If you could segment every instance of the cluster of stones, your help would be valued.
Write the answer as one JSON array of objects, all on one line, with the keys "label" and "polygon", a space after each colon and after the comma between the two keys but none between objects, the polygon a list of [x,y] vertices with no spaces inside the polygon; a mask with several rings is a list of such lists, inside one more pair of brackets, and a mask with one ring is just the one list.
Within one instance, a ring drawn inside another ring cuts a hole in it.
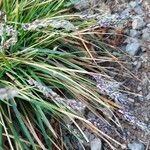
[{"label": "cluster of stones", "polygon": [[[135,1],[131,1],[124,11],[127,14],[131,14],[132,12],[132,17],[131,21],[132,23],[130,29],[131,30],[127,29],[127,34],[129,37],[123,42],[127,45],[123,49],[132,56],[133,56],[137,55],[140,50],[144,52],[148,49],[150,48],[150,40],[150,5],[146,1],[142,3],[142,2]],[[148,8],[145,8],[146,7]]]}]

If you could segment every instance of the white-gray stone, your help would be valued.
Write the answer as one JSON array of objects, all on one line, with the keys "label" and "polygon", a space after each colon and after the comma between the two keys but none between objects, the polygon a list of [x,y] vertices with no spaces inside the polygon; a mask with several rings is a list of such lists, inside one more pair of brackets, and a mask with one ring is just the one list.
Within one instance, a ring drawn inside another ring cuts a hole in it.
[{"label": "white-gray stone", "polygon": [[126,45],[126,52],[132,56],[136,55],[140,48],[140,43],[138,42],[132,42],[134,43],[130,43]]},{"label": "white-gray stone", "polygon": [[92,140],[90,144],[91,150],[101,150],[102,148],[102,143],[100,139],[98,138],[94,138],[96,139]]},{"label": "white-gray stone", "polygon": [[128,143],[128,148],[131,150],[145,150],[145,148],[144,144],[143,144],[139,142],[134,142],[129,144]]},{"label": "white-gray stone", "polygon": [[143,19],[142,17],[138,16],[137,16],[133,19],[132,24],[132,28],[135,29],[139,29],[143,28],[146,24]]}]

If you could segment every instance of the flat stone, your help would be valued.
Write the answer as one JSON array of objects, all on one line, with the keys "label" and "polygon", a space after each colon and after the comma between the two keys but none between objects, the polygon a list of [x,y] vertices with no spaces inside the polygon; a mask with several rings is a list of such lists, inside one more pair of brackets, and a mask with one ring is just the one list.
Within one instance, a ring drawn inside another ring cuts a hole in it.
[{"label": "flat stone", "polygon": [[102,150],[102,143],[100,139],[98,138],[94,138],[96,139],[92,140],[90,144],[91,150]]},{"label": "flat stone", "polygon": [[132,56],[136,55],[140,48],[140,43],[138,42],[135,42],[127,44],[126,48],[126,52]]},{"label": "flat stone", "polygon": [[143,144],[139,142],[136,142],[135,140],[135,142],[128,144],[128,148],[131,150],[145,150],[145,148],[144,144]]}]

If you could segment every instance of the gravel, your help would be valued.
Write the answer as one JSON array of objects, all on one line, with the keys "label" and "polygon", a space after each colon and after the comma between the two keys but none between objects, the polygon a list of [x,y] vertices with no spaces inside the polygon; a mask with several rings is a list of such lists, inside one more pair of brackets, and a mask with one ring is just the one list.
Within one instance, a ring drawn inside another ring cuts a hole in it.
[{"label": "gravel", "polygon": [[[145,51],[146,51],[148,45],[145,45],[145,43],[150,41],[150,21],[146,18],[146,14],[144,10],[144,5],[142,5],[142,1],[136,0],[135,1],[131,1],[122,12],[121,14],[126,14],[130,15],[131,23],[126,29],[129,32],[126,32],[126,36],[127,35],[131,37],[127,37],[124,41],[124,47],[122,47],[129,55],[134,56],[138,54],[140,54]],[[141,51],[141,53],[137,53],[139,52],[140,49]]]}]

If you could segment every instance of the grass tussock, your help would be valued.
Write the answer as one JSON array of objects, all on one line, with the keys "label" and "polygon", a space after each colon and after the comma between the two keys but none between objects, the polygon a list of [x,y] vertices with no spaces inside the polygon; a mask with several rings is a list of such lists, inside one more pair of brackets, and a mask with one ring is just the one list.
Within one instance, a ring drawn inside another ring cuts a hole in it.
[{"label": "grass tussock", "polygon": [[[81,139],[85,139],[88,141],[80,125],[84,126],[108,142],[111,147],[110,141],[120,144],[116,141],[97,128],[83,116],[80,110],[85,106],[91,111],[96,113],[95,109],[104,107],[111,110],[115,109],[117,107],[114,103],[110,102],[99,93],[91,76],[93,74],[101,74],[105,75],[107,68],[98,66],[96,62],[108,60],[111,60],[111,56],[100,41],[95,41],[95,35],[99,31],[90,31],[89,25],[92,25],[93,21],[82,21],[78,14],[71,13],[71,1],[59,0],[35,0],[5,0],[0,2],[1,11],[0,12],[0,36],[1,40],[0,51],[0,100],[0,147],[6,149],[35,149],[33,150],[42,149],[66,149],[67,138],[64,135],[64,130],[73,135],[75,139],[81,143]],[[66,118],[74,124],[83,137],[80,138],[70,130]],[[76,101],[84,103],[79,105],[82,108],[77,111],[74,107],[70,107],[69,99],[78,100]],[[93,47],[96,47],[101,55],[106,57],[99,57]],[[80,123],[78,125],[77,119]]]}]

